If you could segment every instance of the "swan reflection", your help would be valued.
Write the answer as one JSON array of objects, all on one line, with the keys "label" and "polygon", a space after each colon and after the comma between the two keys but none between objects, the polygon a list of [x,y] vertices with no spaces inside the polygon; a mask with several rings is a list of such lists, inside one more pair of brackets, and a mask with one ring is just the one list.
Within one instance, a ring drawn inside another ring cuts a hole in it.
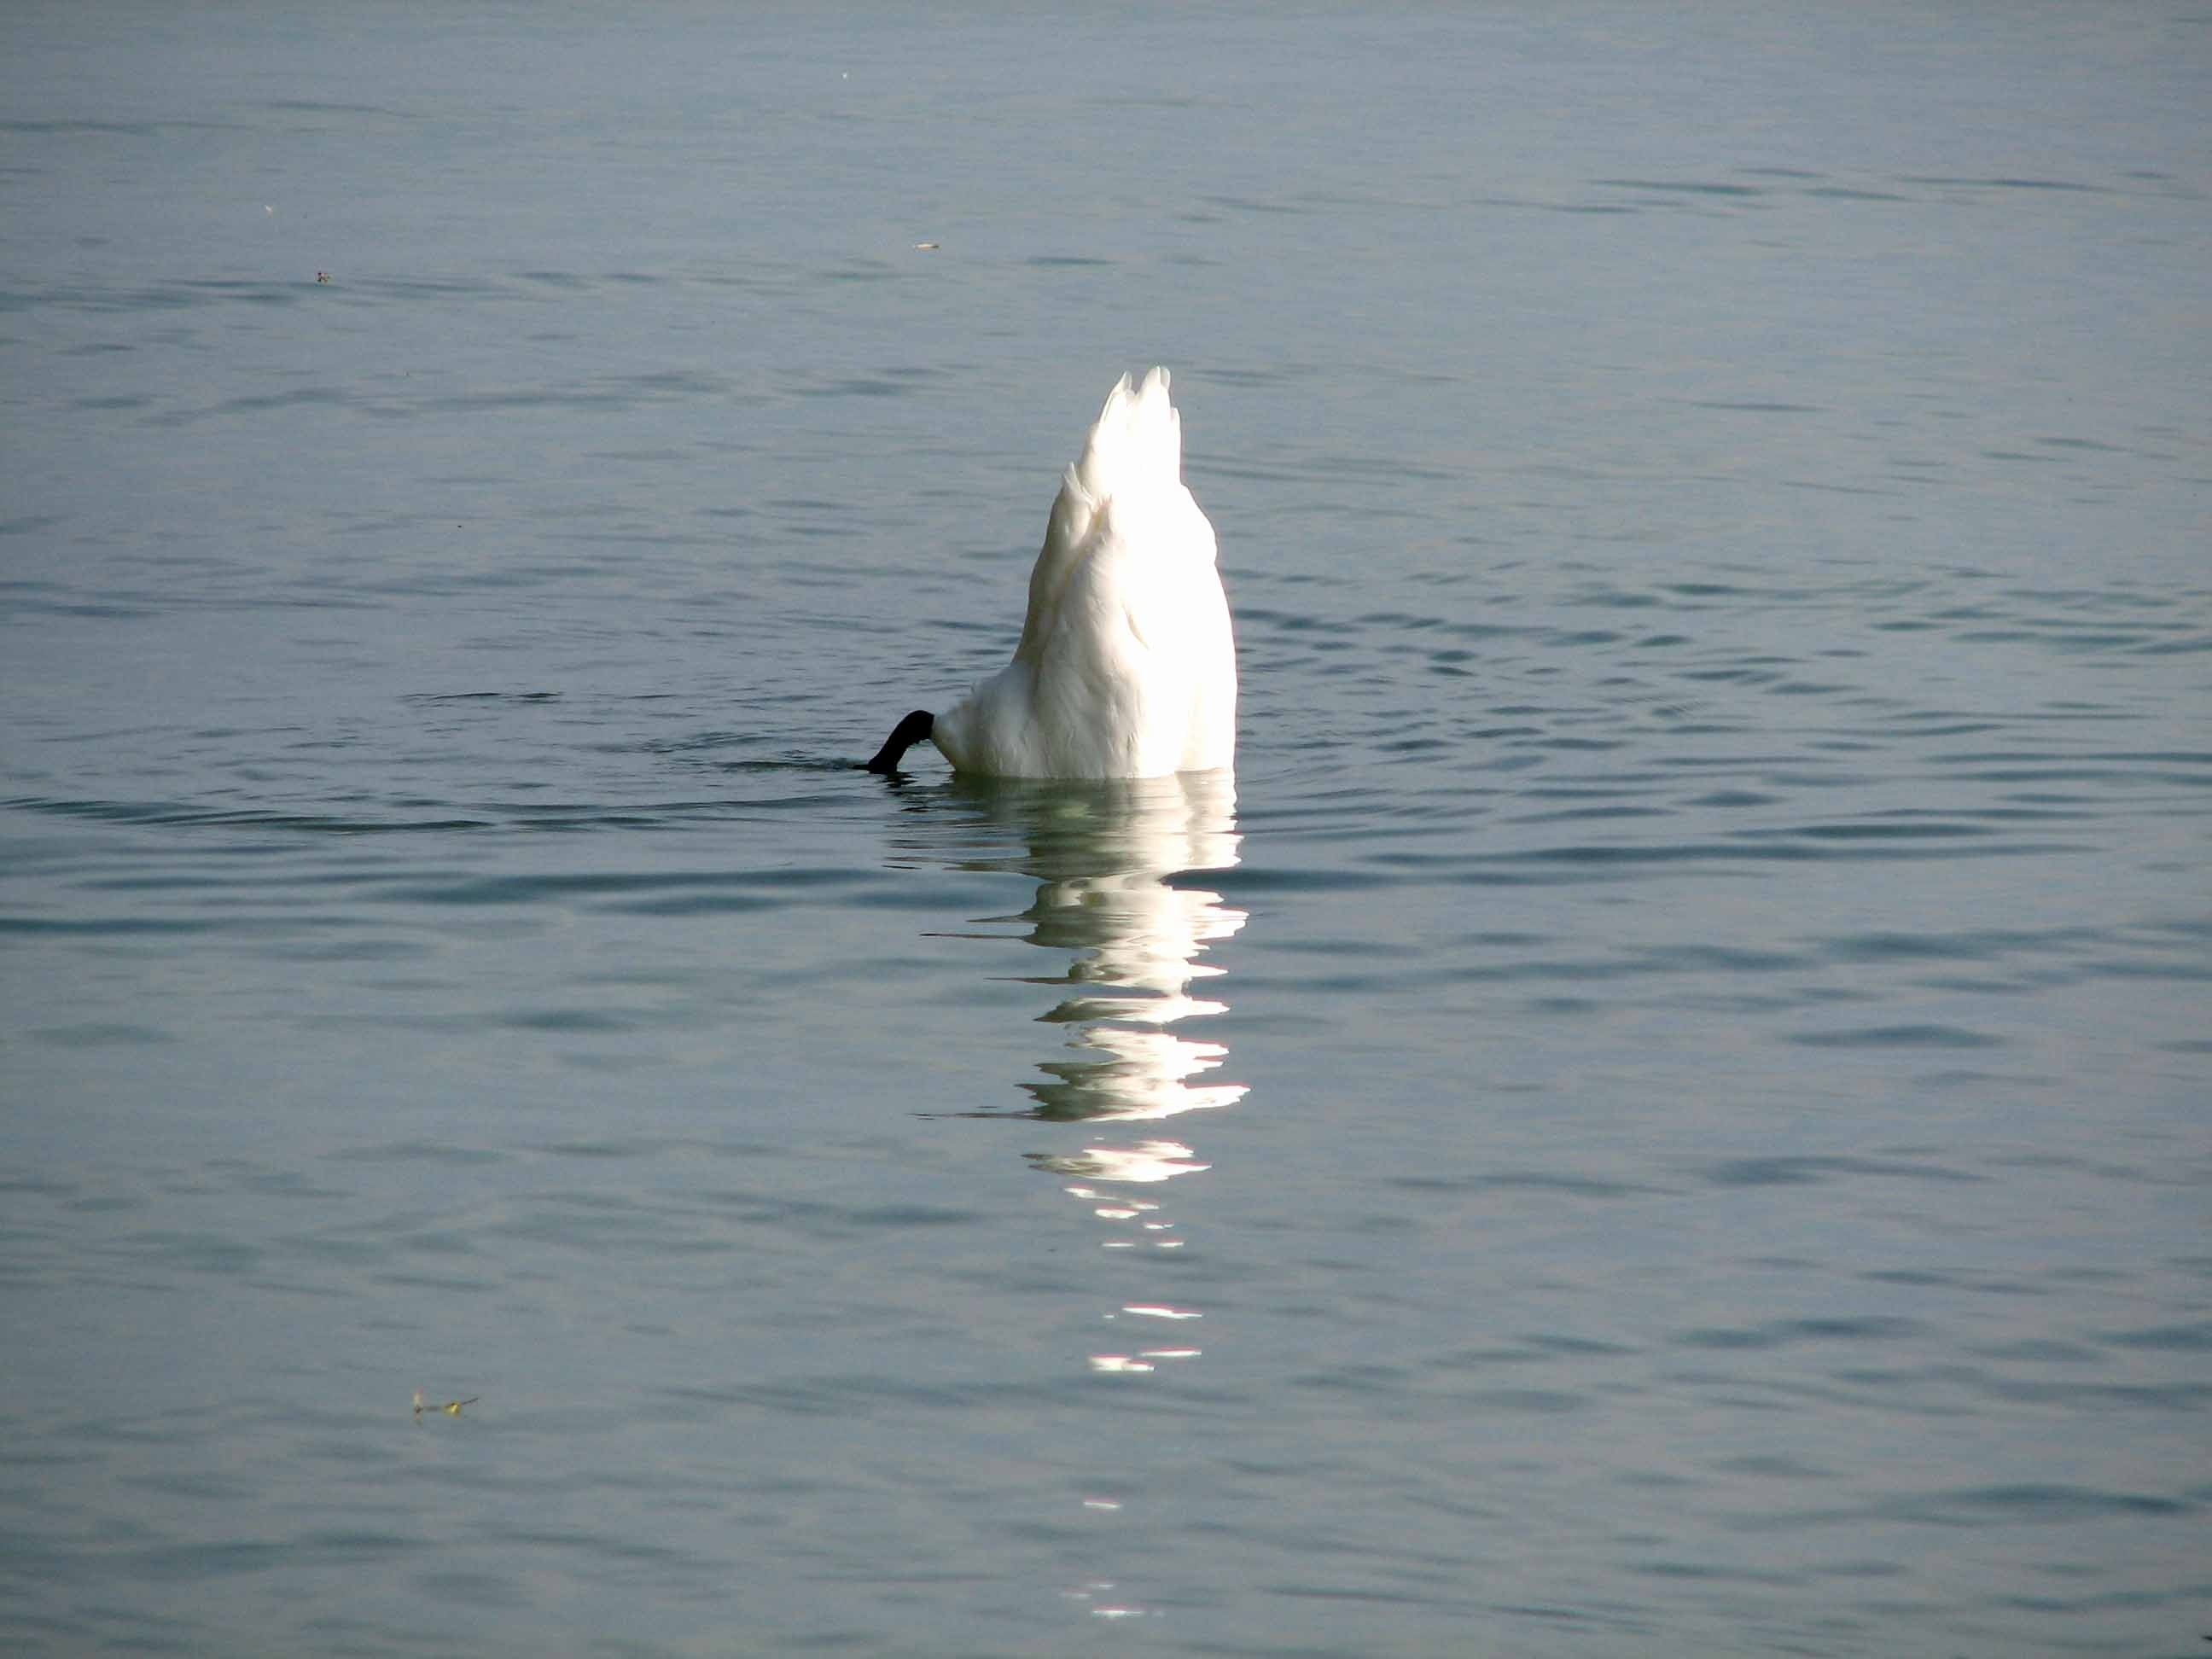
[{"label": "swan reflection", "polygon": [[[1060,1000],[1036,1018],[1067,1030],[1066,1049],[1021,1085],[1036,1104],[1028,1116],[1057,1122],[1153,1121],[1238,1101],[1246,1085],[1212,1079],[1228,1057],[1223,1044],[1185,1035],[1179,1026],[1226,1012],[1214,988],[1224,969],[1203,958],[1209,947],[1237,933],[1248,918],[1215,893],[1179,878],[1190,872],[1232,868],[1238,861],[1233,775],[1224,770],[1150,780],[1088,783],[1026,783],[953,780],[945,787],[951,799],[1022,836],[1024,851],[994,865],[1036,877],[1039,884],[1027,909],[993,921],[1023,927],[1026,941],[1066,960],[1060,971],[1024,977],[1025,982],[1061,988]],[[1098,1142],[1079,1152],[1039,1155],[1035,1162],[1055,1173],[1114,1182],[1158,1181],[1206,1166],[1177,1141]]]},{"label": "swan reflection", "polygon": [[[1204,1309],[1184,1303],[1193,1275],[1169,1268],[1184,1240],[1165,1185],[1211,1167],[1198,1148],[1203,1111],[1239,1102],[1247,1087],[1224,1077],[1230,1057],[1224,1042],[1203,1034],[1229,1006],[1215,947],[1239,933],[1248,917],[1206,887],[1198,872],[1231,869],[1240,861],[1233,777],[1226,772],[1103,784],[985,782],[957,778],[915,799],[914,833],[900,850],[903,859],[1024,874],[1036,883],[1030,903],[1016,914],[989,918],[963,936],[1004,939],[1006,927],[1051,958],[1043,971],[1017,975],[1016,984],[1042,988],[1035,1018],[1061,1039],[1056,1052],[1019,1084],[1030,1103],[1019,1115],[1059,1143],[1024,1156],[1086,1212],[1109,1257],[1096,1258],[1097,1340],[1082,1360],[1103,1387],[1147,1387],[1146,1377],[1200,1360],[1207,1324]],[[1100,1617],[1137,1616],[1137,1604],[1096,1600],[1113,1586],[1102,1581],[1068,1592]],[[1119,1510],[1121,1500],[1084,1493],[1085,1510]]]},{"label": "swan reflection", "polygon": [[[1147,1124],[1237,1102],[1247,1085],[1218,1079],[1228,1049],[1182,1028],[1227,1011],[1218,988],[1224,969],[1206,953],[1243,927],[1247,915],[1188,878],[1194,872],[1231,868],[1239,861],[1233,773],[1222,770],[1151,780],[1080,783],[950,780],[940,799],[996,831],[1018,834],[1020,850],[998,857],[961,857],[962,867],[1017,870],[1038,880],[1032,902],[1020,913],[990,920],[1021,927],[1026,941],[1066,961],[1057,971],[1021,978],[1062,993],[1036,1019],[1066,1032],[1065,1048],[1020,1085],[1034,1103],[1026,1117],[1056,1123]],[[1081,1146],[1028,1154],[1037,1169],[1069,1180],[1072,1196],[1097,1199],[1099,1219],[1129,1223],[1131,1236],[1109,1240],[1109,1248],[1176,1248],[1173,1225],[1150,1204],[1120,1204],[1099,1196],[1096,1188],[1152,1185],[1210,1167],[1183,1139],[1100,1133]],[[944,856],[941,838],[905,851]]]}]

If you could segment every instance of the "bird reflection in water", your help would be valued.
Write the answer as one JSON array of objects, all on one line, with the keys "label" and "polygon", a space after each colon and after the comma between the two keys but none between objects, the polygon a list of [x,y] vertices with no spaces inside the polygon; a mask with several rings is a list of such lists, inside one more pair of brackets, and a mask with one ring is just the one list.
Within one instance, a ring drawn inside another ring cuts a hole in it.
[{"label": "bird reflection in water", "polygon": [[[1060,989],[1060,1001],[1038,1018],[1066,1032],[1066,1049],[1022,1085],[1035,1103],[1027,1118],[1093,1128],[1084,1145],[1027,1154],[1108,1229],[1106,1249],[1176,1250],[1183,1242],[1158,1191],[1164,1183],[1210,1166],[1165,1121],[1239,1101],[1247,1086],[1216,1079],[1228,1050],[1177,1028],[1227,1011],[1218,994],[1222,967],[1203,959],[1209,948],[1241,930],[1247,915],[1183,877],[1189,872],[1229,869],[1239,862],[1233,773],[1224,771],[1108,783],[987,783],[955,778],[946,787],[998,823],[1018,824],[1026,850],[1005,864],[1039,880],[1030,908],[998,921],[1024,927],[1026,941],[1066,959],[1066,969],[1024,981]],[[1131,1331],[1130,1352],[1091,1355],[1095,1371],[1141,1374],[1200,1353],[1184,1337],[1199,1312],[1146,1298],[1109,1311],[1107,1318]]]},{"label": "bird reflection in water", "polygon": [[[986,782],[955,777],[916,805],[932,821],[927,844],[907,851],[944,860],[948,812],[963,817],[960,867],[1019,872],[1037,881],[1032,902],[1018,914],[989,919],[1053,955],[1055,969],[1017,981],[1054,989],[1057,1000],[1036,1018],[1062,1032],[1065,1047],[1021,1085],[1033,1103],[1022,1117],[1065,1137],[1060,1145],[1024,1156],[1087,1211],[1127,1269],[1108,1275],[1122,1282],[1098,1312],[1110,1337],[1086,1356],[1089,1370],[1102,1378],[1141,1378],[1200,1358],[1202,1310],[1159,1295],[1168,1286],[1141,1266],[1146,1257],[1165,1267],[1182,1245],[1182,1231],[1168,1206],[1169,1184],[1210,1167],[1194,1146],[1190,1114],[1240,1101],[1246,1085],[1218,1079],[1229,1054],[1222,1043],[1187,1034],[1225,1011],[1220,964],[1206,959],[1212,947],[1238,933],[1248,917],[1188,877],[1239,863],[1233,775],[1223,772],[1100,784]],[[1088,1577],[1061,1594],[1095,1620],[1143,1619],[1150,1610],[1110,1579]],[[1108,1459],[1109,1490],[1082,1492],[1082,1511],[1102,1519],[1121,1515],[1125,1498],[1141,1490],[1127,1463]]]}]

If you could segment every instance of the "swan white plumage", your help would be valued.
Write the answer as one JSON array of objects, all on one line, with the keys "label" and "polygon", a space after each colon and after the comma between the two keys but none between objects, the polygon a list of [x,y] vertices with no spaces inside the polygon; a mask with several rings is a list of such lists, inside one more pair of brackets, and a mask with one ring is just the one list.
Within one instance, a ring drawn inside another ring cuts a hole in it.
[{"label": "swan white plumage", "polygon": [[890,773],[911,744],[931,739],[957,772],[988,776],[1083,779],[1143,778],[1228,767],[1233,763],[1237,683],[1233,641],[1212,527],[1181,479],[1181,418],[1170,402],[1168,370],[1154,367],[1135,387],[1125,374],[1108,398],[1076,463],[1066,473],[1030,583],[1025,626],[1012,662],[942,716],[918,709],[902,719],[866,769]]}]

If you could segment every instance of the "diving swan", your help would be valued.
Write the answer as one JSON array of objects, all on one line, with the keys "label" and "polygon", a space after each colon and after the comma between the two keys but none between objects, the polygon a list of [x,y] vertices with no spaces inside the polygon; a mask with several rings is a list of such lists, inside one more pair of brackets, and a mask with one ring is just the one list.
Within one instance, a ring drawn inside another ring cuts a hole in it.
[{"label": "diving swan", "polygon": [[888,775],[912,744],[932,740],[957,773],[1016,778],[1128,779],[1229,767],[1233,763],[1237,682],[1230,615],[1218,574],[1212,527],[1181,480],[1181,418],[1170,402],[1168,370],[1154,367],[1134,389],[1126,374],[1113,390],[1060,490],[1030,583],[1026,623],[1012,662],[945,714],[917,709],[902,720],[866,769]]}]

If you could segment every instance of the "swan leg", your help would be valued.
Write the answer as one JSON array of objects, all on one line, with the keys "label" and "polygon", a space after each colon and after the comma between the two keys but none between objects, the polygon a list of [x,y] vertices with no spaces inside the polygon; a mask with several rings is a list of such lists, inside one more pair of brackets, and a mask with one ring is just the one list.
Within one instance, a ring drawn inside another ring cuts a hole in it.
[{"label": "swan leg", "polygon": [[915,744],[930,739],[933,734],[934,717],[929,710],[914,710],[901,720],[875,756],[866,763],[865,769],[872,773],[887,775],[896,770],[905,751]]}]

